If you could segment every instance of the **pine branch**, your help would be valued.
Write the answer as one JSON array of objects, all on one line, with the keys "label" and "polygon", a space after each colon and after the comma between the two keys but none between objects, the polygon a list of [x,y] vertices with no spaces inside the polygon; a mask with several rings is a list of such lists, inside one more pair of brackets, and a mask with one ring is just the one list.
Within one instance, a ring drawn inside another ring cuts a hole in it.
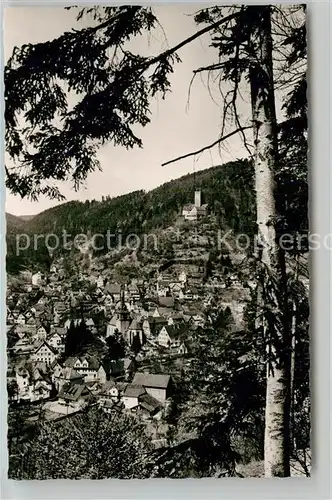
[{"label": "pine branch", "polygon": [[211,144],[204,147],[199,150],[185,154],[176,158],[163,163],[162,162],[162,166],[165,166],[169,164],[173,163],[191,156],[194,156],[212,148],[230,137],[238,133],[242,133],[245,130],[250,129],[253,127],[251,126],[247,126],[245,127],[241,127],[220,138]]}]

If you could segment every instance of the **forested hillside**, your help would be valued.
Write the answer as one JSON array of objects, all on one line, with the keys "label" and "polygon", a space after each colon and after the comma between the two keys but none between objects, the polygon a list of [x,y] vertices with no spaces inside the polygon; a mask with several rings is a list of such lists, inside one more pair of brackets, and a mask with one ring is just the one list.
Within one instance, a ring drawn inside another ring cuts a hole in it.
[{"label": "forested hillside", "polygon": [[27,221],[20,220],[19,226],[13,224],[14,217],[7,214],[7,268],[10,273],[16,273],[23,265],[49,265],[49,258],[47,250],[40,239],[37,252],[31,247],[17,256],[15,234],[20,231],[32,235],[46,235],[50,233],[61,234],[64,229],[72,235],[90,232],[103,234],[108,231],[115,234],[121,230],[123,235],[131,233],[149,233],[156,229],[172,224],[180,214],[184,204],[193,202],[195,186],[202,189],[202,203],[207,203],[210,211],[216,214],[222,230],[232,229],[236,233],[253,234],[255,218],[252,165],[246,160],[240,160],[214,167],[170,181],[149,192],[138,191],[113,198],[109,197],[100,201],[93,200],[84,202],[75,201],[62,204],[41,213]]}]

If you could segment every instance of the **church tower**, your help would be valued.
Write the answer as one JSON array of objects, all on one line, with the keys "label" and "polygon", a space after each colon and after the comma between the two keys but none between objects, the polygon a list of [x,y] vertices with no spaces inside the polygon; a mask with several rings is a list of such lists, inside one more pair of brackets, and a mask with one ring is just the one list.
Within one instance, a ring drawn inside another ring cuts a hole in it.
[{"label": "church tower", "polygon": [[125,303],[124,294],[123,290],[121,293],[120,307],[118,311],[117,317],[118,321],[118,330],[123,334],[128,330],[131,320],[130,314],[127,307]]}]

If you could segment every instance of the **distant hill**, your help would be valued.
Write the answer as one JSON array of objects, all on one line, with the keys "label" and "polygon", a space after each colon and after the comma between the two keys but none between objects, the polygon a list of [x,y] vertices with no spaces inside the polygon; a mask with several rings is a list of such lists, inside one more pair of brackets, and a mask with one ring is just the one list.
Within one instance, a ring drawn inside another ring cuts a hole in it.
[{"label": "distant hill", "polygon": [[19,228],[23,228],[25,224],[24,225],[24,220],[20,217],[8,213],[4,214],[6,215],[7,231]]},{"label": "distant hill", "polygon": [[93,200],[83,202],[73,201],[56,206],[24,220],[7,214],[7,268],[13,273],[28,262],[38,265],[42,262],[47,263],[47,249],[39,245],[38,252],[29,250],[18,258],[12,255],[16,245],[11,236],[18,228],[31,235],[61,234],[64,229],[73,236],[80,233],[87,234],[88,232],[105,234],[108,230],[112,234],[118,234],[120,230],[124,237],[130,233],[140,234],[152,232],[158,228],[164,228],[174,223],[184,204],[193,202],[195,188],[200,188],[202,192],[202,203],[207,203],[210,211],[216,214],[220,222],[221,229],[231,229],[236,233],[246,232],[247,234],[254,231],[255,210],[252,166],[248,160],[238,160],[181,177],[166,183],[148,192],[141,190],[113,198],[107,197],[100,201]]},{"label": "distant hill", "polygon": [[22,215],[18,217],[24,221],[28,221],[32,220],[35,216],[36,215]]}]

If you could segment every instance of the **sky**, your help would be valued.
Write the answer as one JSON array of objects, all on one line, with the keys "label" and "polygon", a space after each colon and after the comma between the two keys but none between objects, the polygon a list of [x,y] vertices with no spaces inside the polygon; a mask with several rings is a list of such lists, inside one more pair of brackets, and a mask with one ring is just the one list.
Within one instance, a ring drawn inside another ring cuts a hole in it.
[{"label": "sky", "polygon": [[[79,192],[75,192],[70,184],[61,184],[61,191],[65,196],[67,201],[74,200],[99,199],[103,196],[115,196],[141,189],[150,190],[169,180],[203,169],[239,158],[248,156],[239,136],[230,137],[220,154],[217,147],[202,154],[198,157],[193,157],[162,167],[163,162],[198,149],[215,141],[219,137],[221,120],[221,96],[214,88],[212,99],[203,80],[198,77],[191,88],[189,110],[187,105],[189,85],[195,68],[214,62],[216,54],[209,46],[209,35],[196,40],[179,51],[182,62],[176,65],[172,80],[172,91],[164,101],[159,98],[152,102],[152,120],[139,134],[143,141],[143,149],[128,150],[108,144],[99,150],[98,158],[103,170],[91,173]],[[15,46],[46,41],[56,38],[66,31],[84,26],[75,20],[75,10],[67,11],[62,7],[6,7],[4,14],[4,39],[5,61],[9,58]],[[167,44],[161,29],[157,30],[149,42],[149,53],[154,54],[176,44],[198,30],[191,15],[200,8],[199,4],[168,4],[154,8],[167,36]],[[36,214],[58,204],[56,201],[41,197],[37,203],[13,195],[7,192],[6,203],[6,211],[15,215],[29,215]],[[137,52],[147,45],[142,41],[137,41]],[[245,95],[242,105],[245,116],[248,104]]]}]

